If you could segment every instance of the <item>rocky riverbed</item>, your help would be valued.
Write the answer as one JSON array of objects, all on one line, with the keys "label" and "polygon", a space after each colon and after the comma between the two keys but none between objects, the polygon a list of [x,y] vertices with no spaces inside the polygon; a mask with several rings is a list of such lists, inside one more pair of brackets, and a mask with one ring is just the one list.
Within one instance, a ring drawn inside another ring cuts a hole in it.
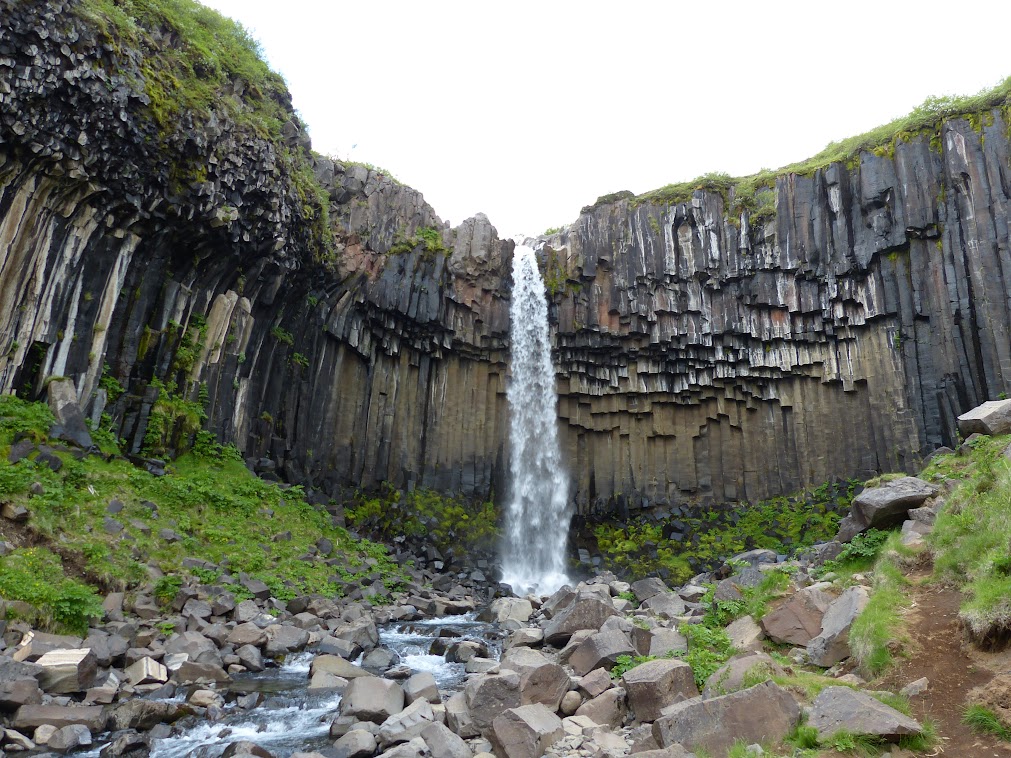
[{"label": "rocky riverbed", "polygon": [[[14,619],[5,622],[0,668],[0,709],[4,713],[3,750],[10,753],[72,753],[103,756],[306,756],[413,758],[535,758],[539,756],[687,756],[686,744],[722,756],[736,742],[776,744],[794,730],[806,708],[808,722],[826,736],[843,728],[892,740],[920,733],[922,725],[858,688],[862,681],[849,664],[848,629],[867,601],[868,588],[859,582],[847,588],[816,579],[814,567],[842,547],[830,542],[789,563],[770,551],[750,551],[681,587],[671,588],[655,577],[629,584],[606,572],[547,596],[503,597],[503,588],[461,574],[440,576],[421,571],[388,605],[374,606],[366,601],[304,596],[282,603],[257,584],[222,577],[217,584],[183,586],[165,606],[146,593],[105,597],[105,616],[84,638],[46,634]],[[790,577],[784,590],[760,623],[745,615],[719,631],[730,641],[716,665],[690,653],[701,648],[692,627],[712,626],[713,611],[744,598],[773,574]],[[869,521],[885,509],[893,520],[914,509],[909,541],[915,544],[939,504],[936,487],[923,486],[915,498],[908,478],[866,492],[864,514]],[[809,668],[840,679],[812,700],[779,683]],[[765,639],[792,647],[787,658],[762,651]],[[255,597],[237,602],[236,591]]]}]

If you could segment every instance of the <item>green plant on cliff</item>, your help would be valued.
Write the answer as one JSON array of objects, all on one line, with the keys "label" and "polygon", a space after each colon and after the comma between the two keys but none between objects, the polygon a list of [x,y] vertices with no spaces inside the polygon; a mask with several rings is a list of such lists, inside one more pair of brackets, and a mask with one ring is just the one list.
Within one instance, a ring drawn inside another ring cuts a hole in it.
[{"label": "green plant on cliff", "polygon": [[379,496],[368,497],[360,493],[351,507],[346,508],[345,514],[348,524],[378,539],[390,541],[399,536],[414,538],[427,537],[440,552],[461,548],[467,551],[493,549],[498,539],[497,512],[492,502],[473,503],[425,489],[402,493],[387,485]]},{"label": "green plant on cliff", "polygon": [[163,456],[174,450],[181,453],[189,448],[192,437],[198,432],[207,417],[204,408],[199,402],[187,400],[184,396],[173,392],[161,381],[154,379],[150,385],[158,390],[158,395],[149,415],[144,438],[144,453],[153,456]]},{"label": "green plant on cliff", "polygon": [[441,231],[434,227],[418,227],[415,234],[409,237],[400,232],[388,252],[389,255],[401,255],[414,252],[418,247],[422,247],[423,259],[430,260],[440,254],[445,254],[449,251],[444,244]]},{"label": "green plant on cliff", "polygon": [[[50,630],[85,636],[90,620],[103,616],[101,600],[91,587],[66,575],[60,557],[43,548],[16,549],[7,556],[0,558],[0,596],[9,601],[22,601],[33,607],[26,620]],[[7,608],[9,617],[17,614],[17,609]]]}]

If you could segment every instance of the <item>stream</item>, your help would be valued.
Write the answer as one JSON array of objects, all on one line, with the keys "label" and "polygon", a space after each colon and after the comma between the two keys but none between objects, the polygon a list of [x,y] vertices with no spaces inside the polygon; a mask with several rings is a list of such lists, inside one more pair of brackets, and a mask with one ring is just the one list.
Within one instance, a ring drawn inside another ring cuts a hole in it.
[{"label": "stream", "polygon": [[[288,758],[292,753],[316,750],[333,745],[329,733],[330,722],[335,718],[342,697],[333,691],[314,695],[308,691],[310,663],[316,654],[311,648],[287,658],[283,664],[258,673],[237,675],[223,691],[235,694],[262,693],[265,700],[255,708],[246,710],[231,702],[224,707],[225,717],[215,722],[190,717],[177,722],[173,736],[153,741],[151,751],[152,758],[181,758],[188,756],[215,758],[221,755],[231,742],[249,740],[263,747],[279,758]],[[498,658],[501,651],[500,633],[495,625],[475,620],[475,613],[464,615],[389,624],[380,628],[380,646],[399,656],[399,665],[408,667],[414,672],[428,672],[433,675],[442,693],[457,691],[462,688],[466,676],[464,663],[447,662],[444,656],[430,653],[432,645],[439,638],[455,641],[465,639],[479,641],[488,647],[490,657]],[[108,735],[103,735],[97,748],[80,755],[97,756]]]}]

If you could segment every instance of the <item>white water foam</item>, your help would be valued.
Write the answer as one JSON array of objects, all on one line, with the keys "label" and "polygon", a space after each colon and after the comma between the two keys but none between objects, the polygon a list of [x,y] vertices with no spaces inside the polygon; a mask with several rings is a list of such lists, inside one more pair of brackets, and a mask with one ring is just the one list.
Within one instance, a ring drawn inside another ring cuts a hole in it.
[{"label": "white water foam", "polygon": [[538,268],[534,250],[524,245],[516,245],[513,259],[513,286],[510,310],[511,380],[507,392],[510,415],[510,438],[512,493],[506,511],[506,532],[503,550],[503,581],[511,585],[517,594],[533,591],[547,595],[569,582],[565,569],[567,535],[571,514],[568,502],[568,478],[562,466],[557,436],[557,401],[554,370],[551,359],[545,288]]}]

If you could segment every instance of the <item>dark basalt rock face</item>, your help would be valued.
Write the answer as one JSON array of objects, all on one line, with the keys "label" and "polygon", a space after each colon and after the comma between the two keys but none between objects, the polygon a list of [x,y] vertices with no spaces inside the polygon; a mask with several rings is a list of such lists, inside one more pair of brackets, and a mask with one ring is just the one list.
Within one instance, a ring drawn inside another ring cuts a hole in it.
[{"label": "dark basalt rock face", "polygon": [[[311,156],[294,114],[278,144],[221,113],[183,115],[168,136],[147,117],[141,53],[112,43],[57,1],[0,2],[0,390],[38,394],[50,374],[71,377],[86,411],[100,415],[106,399],[100,384],[104,364],[127,391],[106,407],[132,455],[141,451],[160,382],[206,407],[206,427],[253,459],[270,458],[287,479],[334,493],[383,481],[500,498],[506,494],[508,303],[512,248],[482,215],[450,230],[417,192],[372,169]],[[932,146],[929,134],[897,144],[893,158],[863,154],[858,165],[778,178],[773,220],[727,217],[732,198],[699,191],[687,204],[639,204],[625,193],[589,208],[542,250],[553,301],[562,434],[580,513],[621,512],[678,502],[755,500],[830,479],[912,467],[924,453],[955,440],[957,414],[1011,387],[1007,123],[999,112],[977,132],[967,120],[949,120]],[[321,249],[286,155],[305,156],[329,198],[334,247]],[[418,236],[436,229],[441,244]]]}]

